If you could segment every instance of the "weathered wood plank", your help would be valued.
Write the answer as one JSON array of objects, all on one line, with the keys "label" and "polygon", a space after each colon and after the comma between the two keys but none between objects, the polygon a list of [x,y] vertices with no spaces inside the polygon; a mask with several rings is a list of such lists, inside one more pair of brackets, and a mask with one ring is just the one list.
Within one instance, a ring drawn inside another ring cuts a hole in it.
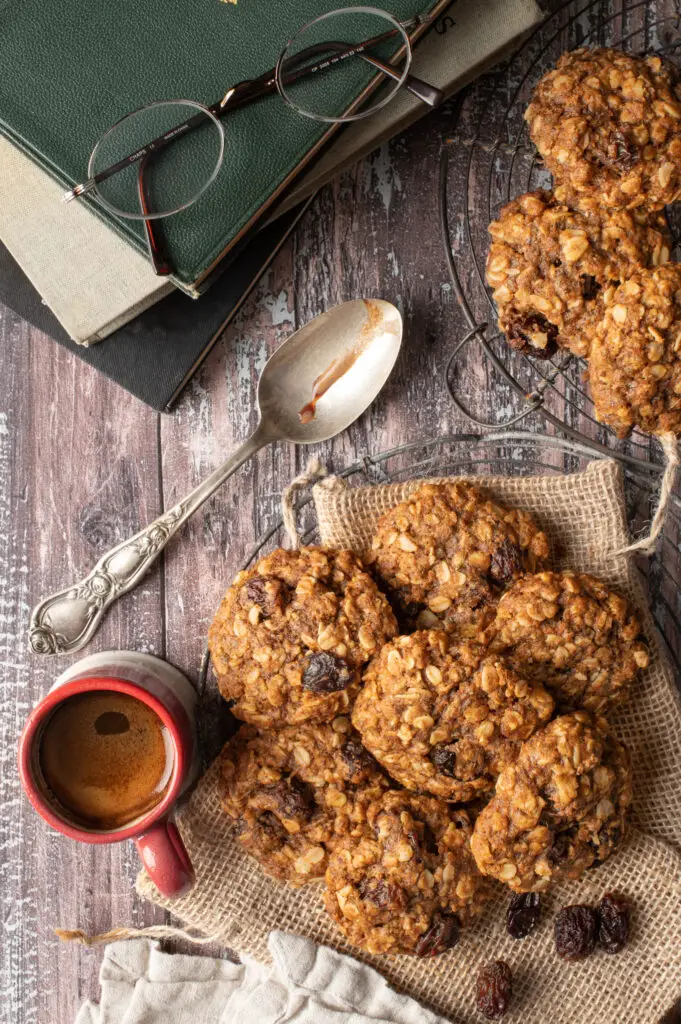
[{"label": "weathered wood plank", "polygon": [[[51,930],[55,927],[81,925],[95,931],[110,927],[112,921],[149,922],[163,917],[135,897],[131,886],[137,866],[129,846],[89,847],[72,843],[49,829],[21,797],[15,765],[17,735],[30,708],[49,688],[55,676],[73,659],[48,660],[30,657],[25,643],[29,610],[39,598],[77,578],[105,549],[158,513],[157,415],[9,313],[3,313],[1,322],[0,461],[0,639],[2,666],[2,821],[0,828],[4,938],[0,989],[4,1019],[26,1023],[71,1020],[85,995],[97,993],[98,955],[59,945]],[[158,573],[115,609],[92,645],[92,651],[118,647],[161,651],[160,583]]]}]

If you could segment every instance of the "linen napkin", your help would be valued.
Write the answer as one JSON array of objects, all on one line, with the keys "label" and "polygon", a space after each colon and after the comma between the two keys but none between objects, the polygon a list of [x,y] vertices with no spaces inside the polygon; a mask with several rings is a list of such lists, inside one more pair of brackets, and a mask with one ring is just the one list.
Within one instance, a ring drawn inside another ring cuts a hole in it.
[{"label": "linen napkin", "polygon": [[81,1009],[74,1024],[288,1024],[448,1024],[445,1020],[391,989],[379,973],[347,956],[290,933],[272,931],[267,942],[273,963],[266,965],[246,956],[241,964],[204,957],[162,953],[156,943],[144,938],[107,945],[100,973],[101,1000],[98,1006],[88,1001]]}]

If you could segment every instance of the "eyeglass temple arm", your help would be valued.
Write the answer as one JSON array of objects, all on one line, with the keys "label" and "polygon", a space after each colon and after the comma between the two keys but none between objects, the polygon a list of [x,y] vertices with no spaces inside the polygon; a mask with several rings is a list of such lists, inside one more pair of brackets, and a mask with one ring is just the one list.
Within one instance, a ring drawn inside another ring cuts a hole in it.
[{"label": "eyeglass temple arm", "polygon": [[[439,105],[445,98],[444,93],[438,88],[413,75],[408,74],[404,82],[404,87],[421,101],[432,107]],[[359,56],[395,81],[399,81],[402,77],[400,72],[390,65],[383,62],[369,53],[359,52]],[[339,51],[347,49],[347,44],[337,43],[327,43],[319,45],[327,50],[332,49]]]},{"label": "eyeglass temple arm", "polygon": [[[167,251],[162,239],[162,235],[153,220],[144,218],[144,223],[147,239],[147,246],[154,271],[157,276],[168,276],[174,272],[168,256]],[[146,172],[153,155],[148,153],[140,162],[138,173],[138,190],[141,212],[148,216],[150,207],[147,189]]]},{"label": "eyeglass temple arm", "polygon": [[[214,115],[218,117],[275,92],[277,88],[276,71],[272,70],[257,79],[243,81],[231,87],[220,102],[208,108]],[[436,107],[445,99],[444,93],[438,88],[413,75],[408,75],[404,82],[404,87],[422,102],[431,107]],[[297,53],[294,61],[298,63],[331,51],[342,52],[350,52],[347,44],[329,42],[310,47]],[[356,54],[371,64],[388,77],[396,81],[401,78],[401,72],[367,53]],[[324,70],[305,67],[295,71],[290,71],[281,75],[284,86],[291,84],[315,70]]]}]

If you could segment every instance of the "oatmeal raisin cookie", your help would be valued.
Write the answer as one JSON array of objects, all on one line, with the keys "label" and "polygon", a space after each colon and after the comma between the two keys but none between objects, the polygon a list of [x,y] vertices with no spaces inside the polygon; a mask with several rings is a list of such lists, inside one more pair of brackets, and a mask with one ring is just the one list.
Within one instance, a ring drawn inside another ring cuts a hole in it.
[{"label": "oatmeal raisin cookie", "polygon": [[430,630],[400,637],[386,645],[365,671],[364,684],[353,710],[352,719],[366,746],[395,780],[410,789],[429,792],[450,801],[467,802],[489,792],[503,766],[514,759],[522,742],[550,719],[555,702],[540,683],[528,683],[496,657],[485,656],[484,648],[466,641],[457,643],[441,631]]},{"label": "oatmeal raisin cookie", "polygon": [[472,841],[472,848],[479,870],[519,892],[544,890],[557,880],[580,878],[585,870],[604,861],[617,849],[623,836],[626,815],[631,802],[631,769],[627,749],[611,735],[605,720],[582,711],[557,718],[524,744],[515,763],[505,768],[498,778],[494,797],[476,819]]},{"label": "oatmeal raisin cookie", "polygon": [[232,702],[235,716],[262,728],[295,724],[308,720],[327,721],[348,708],[358,688],[362,667],[398,629],[387,601],[354,553],[310,547],[295,551],[278,550],[260,560],[256,566],[239,574],[227,593],[209,630],[209,648],[222,695]]},{"label": "oatmeal raisin cookie", "polygon": [[365,749],[347,716],[339,716],[330,723],[305,723],[260,735],[252,726],[243,726],[219,755],[223,810],[234,820],[233,833],[244,849],[258,860],[267,873],[296,886],[321,877],[327,865],[329,847],[335,839],[355,835],[365,820],[366,806],[388,788],[389,783],[372,756]]},{"label": "oatmeal raisin cookie", "polygon": [[326,874],[325,906],[327,910],[352,944],[374,953],[410,953],[419,956],[434,956],[455,945],[461,925],[466,925],[476,916],[489,894],[489,887],[477,870],[470,849],[471,826],[465,811],[452,809],[438,799],[392,790],[368,807],[366,827],[359,839],[343,839],[334,847]]},{"label": "oatmeal raisin cookie", "polygon": [[588,356],[593,331],[602,317],[604,297],[637,269],[657,266],[669,260],[671,241],[663,214],[650,214],[646,211],[601,211],[590,217],[572,210],[547,190],[539,190],[519,197],[503,208],[499,219],[490,224],[489,230],[492,240],[487,261],[487,279],[499,312],[499,326],[514,349],[549,358],[560,348],[566,348],[581,357]]},{"label": "oatmeal raisin cookie", "polygon": [[491,628],[494,649],[500,650],[515,670],[530,679],[541,680],[554,696],[559,706],[566,709],[579,708],[600,712],[625,701],[639,672],[649,664],[648,648],[641,638],[640,624],[627,600],[590,575],[566,571],[529,575],[513,584],[500,599],[495,622]]},{"label": "oatmeal raisin cookie", "polygon": [[672,433],[681,436],[681,264],[669,264],[653,272],[640,271],[623,283],[605,303],[605,315],[594,336],[589,365],[589,379],[597,419],[615,430],[620,437],[626,437],[634,426],[650,434]]},{"label": "oatmeal raisin cookie", "polygon": [[397,608],[406,632],[414,628],[441,628],[456,635],[473,638],[491,622],[500,589],[518,576],[542,568],[548,564],[549,552],[547,539],[530,514],[520,509],[508,509],[484,496],[477,488],[466,482],[453,480],[422,485],[408,498],[382,516],[366,560],[373,567]]},{"label": "oatmeal raisin cookie", "polygon": [[596,205],[610,209],[623,209],[644,206],[656,210],[676,200],[681,192],[681,90],[675,69],[657,56],[638,57],[618,50],[581,48],[561,55],[555,68],[540,80],[525,114],[532,138],[557,184],[564,184],[587,211]]}]

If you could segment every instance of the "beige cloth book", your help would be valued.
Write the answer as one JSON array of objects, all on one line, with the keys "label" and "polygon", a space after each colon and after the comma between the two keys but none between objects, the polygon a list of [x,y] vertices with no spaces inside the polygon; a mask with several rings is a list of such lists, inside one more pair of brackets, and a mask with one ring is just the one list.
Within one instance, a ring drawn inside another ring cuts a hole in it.
[{"label": "beige cloth book", "polygon": [[0,238],[72,339],[80,344],[87,345],[103,339],[172,291],[174,287],[170,281],[156,276],[148,260],[114,232],[82,204],[61,202],[63,188],[5,138],[0,135]]},{"label": "beige cloth book", "polygon": [[[536,0],[457,0],[415,48],[412,67],[413,73],[441,89],[449,97],[499,61],[518,39],[544,18]],[[349,125],[286,197],[281,206],[277,208],[277,215],[292,207],[384,142],[400,133],[426,113],[428,108],[403,89],[389,105],[371,117]]]}]

